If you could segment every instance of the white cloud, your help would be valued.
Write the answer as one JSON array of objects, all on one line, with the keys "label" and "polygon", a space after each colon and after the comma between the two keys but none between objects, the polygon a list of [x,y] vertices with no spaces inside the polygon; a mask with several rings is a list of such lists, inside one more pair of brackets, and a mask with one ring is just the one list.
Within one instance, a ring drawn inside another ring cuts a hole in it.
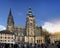
[{"label": "white cloud", "polygon": [[60,32],[60,23],[56,21],[57,22],[45,22],[43,26],[42,27],[51,33],[58,32]]},{"label": "white cloud", "polygon": [[2,25],[0,25],[0,31],[3,30],[7,29]]}]

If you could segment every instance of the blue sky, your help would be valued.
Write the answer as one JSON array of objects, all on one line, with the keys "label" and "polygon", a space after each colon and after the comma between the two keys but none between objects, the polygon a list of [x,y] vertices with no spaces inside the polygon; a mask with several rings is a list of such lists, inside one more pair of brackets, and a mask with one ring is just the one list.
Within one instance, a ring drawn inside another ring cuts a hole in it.
[{"label": "blue sky", "polygon": [[26,16],[29,6],[32,8],[33,15],[34,15],[36,19],[36,23],[40,26],[41,26],[45,23],[43,22],[48,22],[53,21],[54,23],[54,20],[60,20],[60,1],[58,0],[0,0],[0,25],[6,26],[7,24],[7,19],[10,8],[11,8],[13,17],[14,17],[14,20],[15,24],[20,25],[25,25],[26,24],[25,20],[26,22]]}]

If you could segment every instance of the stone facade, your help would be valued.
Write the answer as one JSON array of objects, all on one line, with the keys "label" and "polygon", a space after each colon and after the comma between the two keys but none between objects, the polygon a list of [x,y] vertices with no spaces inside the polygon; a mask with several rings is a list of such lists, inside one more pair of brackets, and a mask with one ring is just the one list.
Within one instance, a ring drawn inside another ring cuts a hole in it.
[{"label": "stone facade", "polygon": [[8,16],[7,25],[7,30],[11,31],[9,32],[14,32],[14,20],[11,12],[11,8]]},{"label": "stone facade", "polygon": [[36,37],[31,36],[27,37],[29,36],[25,36],[25,42],[27,43],[38,44],[45,44],[45,38],[42,36],[34,36]]},{"label": "stone facade", "polygon": [[36,36],[35,39],[35,43],[38,44],[45,44],[45,38],[42,36]]},{"label": "stone facade", "polygon": [[26,23],[26,35],[29,36],[34,36],[35,30],[35,17],[31,16],[27,16]]},{"label": "stone facade", "polygon": [[32,44],[36,43],[41,44],[41,43],[45,43],[44,38],[44,36],[42,36],[42,27],[36,26],[35,19],[35,17],[32,13],[32,12],[31,8],[29,8],[26,19],[26,26],[25,27],[21,26],[18,26],[14,25],[14,22],[13,17],[11,11],[12,10],[10,10],[8,18],[7,26],[7,30],[8,30],[15,33],[16,40],[15,41],[15,42],[20,43],[22,42],[27,43],[32,43]]},{"label": "stone facade", "polygon": [[25,42],[31,43],[33,44],[37,43],[36,44],[38,43],[39,44],[45,43],[44,38],[42,35],[42,27],[36,26],[35,19],[35,17],[33,16],[31,8],[29,8],[29,9],[26,20],[26,31]]}]

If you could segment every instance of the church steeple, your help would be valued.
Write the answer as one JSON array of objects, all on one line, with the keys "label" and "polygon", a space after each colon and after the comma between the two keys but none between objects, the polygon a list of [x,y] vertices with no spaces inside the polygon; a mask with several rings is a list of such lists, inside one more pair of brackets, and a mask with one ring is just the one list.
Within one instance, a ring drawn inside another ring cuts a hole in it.
[{"label": "church steeple", "polygon": [[9,16],[12,16],[11,8],[10,7]]},{"label": "church steeple", "polygon": [[8,31],[13,32],[14,28],[14,20],[12,15],[11,8],[10,9],[7,22],[7,30],[10,30]]}]

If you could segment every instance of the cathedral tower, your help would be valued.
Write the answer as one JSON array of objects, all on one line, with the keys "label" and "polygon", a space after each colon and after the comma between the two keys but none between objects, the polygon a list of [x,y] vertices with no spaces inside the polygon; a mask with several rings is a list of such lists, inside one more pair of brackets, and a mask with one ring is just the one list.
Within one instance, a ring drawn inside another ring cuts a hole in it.
[{"label": "cathedral tower", "polygon": [[8,31],[13,32],[14,30],[14,21],[11,11],[11,9],[10,9],[7,22],[7,30],[10,30]]},{"label": "cathedral tower", "polygon": [[26,23],[26,35],[29,36],[34,36],[35,28],[35,17],[33,16],[31,8],[30,7],[27,14]]}]

